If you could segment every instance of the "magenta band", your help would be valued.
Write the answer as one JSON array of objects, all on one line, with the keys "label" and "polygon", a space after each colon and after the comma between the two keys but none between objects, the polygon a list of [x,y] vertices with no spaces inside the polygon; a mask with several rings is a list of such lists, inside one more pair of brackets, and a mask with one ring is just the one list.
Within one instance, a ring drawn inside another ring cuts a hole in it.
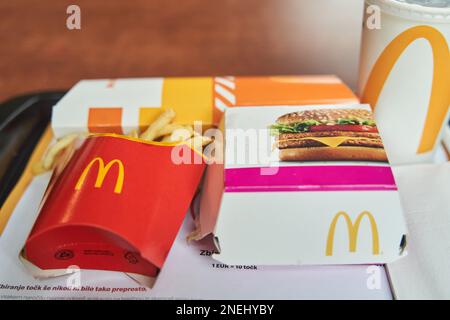
[{"label": "magenta band", "polygon": [[[388,166],[299,166],[244,168],[234,168],[225,170],[225,192],[259,192],[282,191],[357,191],[380,190],[397,190],[391,168]],[[270,170],[279,170],[274,174],[260,174],[263,172],[270,173]]]}]

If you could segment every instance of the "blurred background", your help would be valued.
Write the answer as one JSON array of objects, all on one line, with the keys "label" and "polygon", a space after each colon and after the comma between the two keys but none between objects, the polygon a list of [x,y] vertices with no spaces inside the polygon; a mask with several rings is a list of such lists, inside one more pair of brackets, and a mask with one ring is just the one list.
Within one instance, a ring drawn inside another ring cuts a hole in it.
[{"label": "blurred background", "polygon": [[[307,74],[338,74],[352,89],[356,87],[363,8],[363,0],[184,0],[180,1],[160,0],[110,1],[104,0],[15,0],[0,2],[0,101],[19,94],[43,90],[68,89],[80,79],[156,76],[250,75]],[[66,26],[67,8],[71,3],[81,7],[81,30],[68,30]]]}]

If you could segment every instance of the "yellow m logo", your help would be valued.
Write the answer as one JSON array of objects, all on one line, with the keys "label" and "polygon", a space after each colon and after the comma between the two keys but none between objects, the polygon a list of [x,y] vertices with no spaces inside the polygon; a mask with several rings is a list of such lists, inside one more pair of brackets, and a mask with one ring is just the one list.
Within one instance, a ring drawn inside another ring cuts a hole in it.
[{"label": "yellow m logo", "polygon": [[118,174],[114,190],[114,193],[120,194],[122,192],[124,176],[124,167],[122,161],[115,159],[109,162],[106,166],[102,158],[96,157],[87,165],[80,177],[75,187],[75,190],[80,190],[88,173],[93,165],[98,162],[98,169],[97,178],[95,184],[95,188],[99,188],[101,187],[106,176],[108,172],[115,163],[118,167]]},{"label": "yellow m logo", "polygon": [[371,226],[372,236],[372,250],[374,255],[379,254],[379,237],[376,222],[373,216],[370,212],[366,211],[361,212],[357,217],[355,222],[353,225],[352,221],[347,213],[343,211],[339,211],[334,217],[330,225],[327,239],[326,250],[326,256],[331,256],[333,253],[333,245],[335,233],[336,225],[340,217],[344,218],[348,229],[349,249],[350,252],[356,252],[358,233],[361,221],[363,217],[368,217]]},{"label": "yellow m logo", "polygon": [[437,138],[441,124],[444,122],[450,103],[450,55],[448,46],[445,37],[436,29],[430,26],[423,26],[413,27],[403,32],[390,42],[378,58],[372,69],[362,94],[362,102],[369,103],[374,109],[376,105],[384,84],[396,62],[406,48],[414,41],[420,38],[426,39],[429,43],[432,49],[434,66],[432,83],[427,115],[420,142],[416,153],[424,153],[432,150]]}]

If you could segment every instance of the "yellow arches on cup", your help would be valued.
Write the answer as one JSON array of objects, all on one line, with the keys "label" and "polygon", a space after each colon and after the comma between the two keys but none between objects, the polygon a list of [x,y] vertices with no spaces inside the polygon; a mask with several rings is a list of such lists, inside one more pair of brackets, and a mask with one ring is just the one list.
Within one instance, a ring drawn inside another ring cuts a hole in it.
[{"label": "yellow arches on cup", "polygon": [[445,119],[450,103],[450,55],[448,46],[445,37],[436,29],[430,26],[423,25],[410,28],[403,32],[391,41],[378,58],[371,71],[369,76],[361,98],[362,102],[369,103],[374,109],[386,80],[398,59],[406,48],[414,41],[420,38],[426,39],[429,43],[432,49],[433,57],[433,73],[432,86],[426,119],[417,153],[424,153],[432,150],[436,141],[441,125]]}]

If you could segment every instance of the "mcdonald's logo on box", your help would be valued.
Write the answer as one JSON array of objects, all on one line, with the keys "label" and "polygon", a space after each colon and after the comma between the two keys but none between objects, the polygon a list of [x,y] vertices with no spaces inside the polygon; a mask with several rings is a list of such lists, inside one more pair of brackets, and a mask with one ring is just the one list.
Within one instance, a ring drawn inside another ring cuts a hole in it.
[{"label": "mcdonald's logo on box", "polygon": [[[227,264],[293,265],[356,264],[390,263],[406,255],[406,230],[397,193],[396,191],[316,191],[248,192],[226,192],[222,194],[220,214],[215,217],[201,217],[204,227],[208,227],[208,219],[213,219],[215,241],[218,253],[214,255],[215,259]],[[209,210],[213,210],[212,197],[201,203]],[[207,211],[200,213],[207,215]]]},{"label": "mcdonald's logo on box", "polygon": [[106,166],[102,158],[100,157],[95,157],[86,167],[80,177],[75,187],[75,190],[80,190],[89,171],[94,164],[98,163],[98,169],[97,178],[95,184],[95,188],[100,188],[107,174],[113,165],[118,165],[118,170],[116,183],[114,189],[114,193],[120,194],[122,192],[124,176],[124,169],[123,162],[118,159],[111,160]]},{"label": "mcdonald's logo on box", "polygon": [[[349,126],[343,117],[357,111],[369,119],[371,114],[368,105],[322,106],[298,106],[294,113],[290,106],[268,108],[245,107],[226,110],[224,122],[224,144],[225,164],[208,166],[200,205],[199,228],[194,235],[196,240],[213,233],[217,252],[213,257],[226,264],[289,265],[390,263],[406,254],[406,228],[395,180],[389,163],[377,157],[359,157],[357,150],[377,153],[383,151],[381,138],[374,131],[358,141],[358,125]],[[274,119],[290,119],[279,128],[286,130],[285,138],[291,143],[287,148],[263,150],[264,145],[277,145],[283,138],[266,129]],[[250,135],[240,137],[242,143],[237,142],[234,133],[237,128],[242,132],[251,132],[250,129],[261,129],[259,135],[265,135],[255,152],[259,159],[237,162],[237,155],[249,160],[255,138]],[[308,127],[307,121],[318,114],[329,122],[329,126]],[[288,127],[298,115],[304,126],[296,134],[294,126]],[[297,152],[298,158],[282,158],[282,152],[287,150]],[[332,126],[343,136],[330,138],[324,128],[330,131]],[[371,149],[377,141],[377,147],[370,150],[361,146],[369,140]],[[334,123],[332,115],[337,113],[340,120]],[[349,132],[339,131],[343,129],[355,130],[349,138]],[[340,157],[346,152],[353,152],[352,156]],[[318,131],[322,134],[318,139],[312,135]]]},{"label": "mcdonald's logo on box", "polygon": [[326,256],[331,256],[333,253],[334,236],[338,219],[342,217],[345,220],[348,232],[349,252],[356,252],[357,245],[358,233],[362,219],[362,218],[367,217],[369,221],[371,229],[372,241],[372,253],[377,256],[380,252],[379,247],[379,238],[377,225],[375,219],[371,213],[367,211],[361,212],[357,217],[354,224],[348,214],[343,211],[339,211],[334,217],[330,225],[327,241],[326,252]]},{"label": "mcdonald's logo on box", "polygon": [[106,134],[88,137],[84,142],[67,161],[63,161],[56,170],[44,197],[38,218],[26,242],[22,255],[22,259],[36,277],[64,274],[69,266],[76,265],[83,269],[109,270],[125,272],[148,286],[152,285],[170,249],[196,190],[205,166],[205,161],[197,161],[193,164],[175,164],[171,158],[173,148],[179,148],[195,157],[202,156],[186,145],[169,145],[137,141],[122,136]]}]

